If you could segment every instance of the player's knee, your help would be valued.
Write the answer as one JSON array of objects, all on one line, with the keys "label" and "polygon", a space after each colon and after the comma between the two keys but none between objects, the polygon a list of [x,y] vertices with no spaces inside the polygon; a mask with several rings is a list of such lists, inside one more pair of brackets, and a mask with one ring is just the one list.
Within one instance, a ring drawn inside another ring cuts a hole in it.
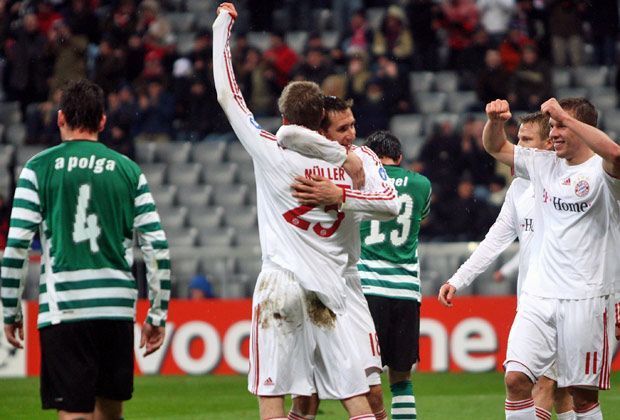
[{"label": "player's knee", "polygon": [[522,399],[530,398],[533,386],[532,382],[528,376],[521,372],[510,371],[505,374],[505,384],[507,391],[510,396],[516,397]]},{"label": "player's knee", "polygon": [[572,396],[573,400],[573,404],[576,411],[586,411],[591,408],[598,403],[598,391],[596,390],[582,388],[570,387],[569,391]]},{"label": "player's knee", "polygon": [[312,397],[304,396],[298,396],[293,399],[293,412],[302,416],[315,415],[318,407],[318,397],[314,403]]}]

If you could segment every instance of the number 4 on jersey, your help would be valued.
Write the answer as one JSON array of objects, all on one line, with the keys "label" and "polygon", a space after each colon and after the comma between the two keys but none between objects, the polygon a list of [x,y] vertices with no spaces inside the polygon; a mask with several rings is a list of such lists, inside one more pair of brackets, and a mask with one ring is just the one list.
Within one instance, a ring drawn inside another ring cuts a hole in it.
[{"label": "number 4 on jersey", "polygon": [[97,243],[97,238],[101,235],[101,230],[98,224],[98,219],[96,214],[86,214],[91,195],[91,187],[87,184],[80,185],[75,216],[75,220],[73,228],[73,242],[78,243],[88,240],[90,243],[91,252],[95,253],[99,251],[99,247]]}]

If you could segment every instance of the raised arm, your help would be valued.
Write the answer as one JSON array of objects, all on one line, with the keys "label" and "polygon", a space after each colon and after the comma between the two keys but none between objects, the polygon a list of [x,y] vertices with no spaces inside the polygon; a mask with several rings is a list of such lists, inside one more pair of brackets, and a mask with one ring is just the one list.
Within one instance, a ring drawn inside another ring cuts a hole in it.
[{"label": "raised arm", "polygon": [[441,287],[438,297],[441,303],[447,306],[452,306],[452,297],[456,291],[471,284],[476,277],[486,270],[497,257],[514,241],[517,236],[517,226],[515,225],[514,204],[512,198],[511,190],[509,190],[505,201],[498,217],[483,240],[469,258],[462,264],[454,275]]},{"label": "raised arm", "polygon": [[566,127],[573,132],[595,153],[603,158],[603,167],[606,173],[615,178],[620,178],[620,146],[602,131],[595,127],[580,121],[564,110],[555,98],[551,98],[541,105],[541,111],[547,114],[558,123]]},{"label": "raised arm", "polygon": [[4,251],[0,273],[0,294],[2,302],[5,331],[8,340],[14,347],[22,348],[23,330],[21,307],[21,302],[28,265],[28,252],[33,238],[42,221],[36,174],[26,165],[20,175],[15,192],[10,222],[7,245]]},{"label": "raised arm", "polygon": [[485,150],[497,160],[511,167],[514,165],[514,146],[507,138],[504,128],[504,123],[511,118],[511,114],[508,102],[504,100],[496,100],[487,104],[485,110],[488,118],[483,131],[483,142]]},{"label": "raised arm", "polygon": [[149,189],[145,176],[141,173],[134,203],[135,209],[134,228],[137,232],[138,242],[142,252],[147,271],[148,296],[150,304],[150,308],[142,330],[141,347],[146,346],[146,355],[150,354],[163,344],[165,322],[167,317],[168,305],[170,299],[171,283],[170,258],[168,244],[154,201]]},{"label": "raised arm", "polygon": [[[218,101],[225,113],[236,135],[253,159],[268,160],[273,157],[273,147],[266,146],[271,143],[275,144],[276,140],[274,135],[262,129],[255,120],[253,115],[248,108],[236,81],[232,65],[229,42],[231,30],[237,15],[233,5],[229,3],[223,3],[217,10],[218,15],[213,24],[213,72]],[[203,118],[211,118],[206,114]]]}]

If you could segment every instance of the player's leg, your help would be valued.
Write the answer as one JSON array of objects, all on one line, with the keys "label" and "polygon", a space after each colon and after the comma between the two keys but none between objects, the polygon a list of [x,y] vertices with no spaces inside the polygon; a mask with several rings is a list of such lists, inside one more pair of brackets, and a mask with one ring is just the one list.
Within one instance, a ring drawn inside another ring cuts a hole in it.
[{"label": "player's leg", "polygon": [[123,416],[123,402],[131,399],[133,391],[134,349],[134,324],[130,321],[98,320],[93,322],[93,330],[92,334],[96,341],[99,372],[96,388],[96,399],[94,415],[94,420],[120,420]]},{"label": "player's leg", "polygon": [[555,381],[545,376],[541,376],[533,387],[532,394],[536,409],[536,414],[538,419],[547,420],[551,420],[551,412],[553,408],[554,396],[556,385]]},{"label": "player's leg", "polygon": [[576,387],[570,387],[569,389],[573,399],[575,418],[579,420],[602,420],[603,418],[598,398],[598,390]]},{"label": "player's leg", "polygon": [[299,420],[303,419],[308,420],[313,420],[316,416],[320,402],[316,393],[311,396],[295,396],[292,398],[293,404],[291,410],[288,415],[290,420]]},{"label": "player's leg", "polygon": [[419,360],[419,336],[420,306],[419,302],[412,300],[393,299],[375,296],[366,296],[376,326],[381,350],[381,356],[383,364],[388,366],[388,373],[392,396],[391,415],[403,419],[413,419],[417,418],[416,402],[411,379],[411,368]]},{"label": "player's leg", "polygon": [[250,370],[248,376],[248,390],[259,397],[259,410],[262,419],[275,418],[286,418],[284,403],[284,396],[288,394],[309,395],[313,392],[311,350],[314,346],[306,324],[305,293],[292,273],[285,270],[266,270],[259,275],[253,299],[253,309],[250,342]]},{"label": "player's leg", "polygon": [[96,402],[94,416],[94,420],[123,420],[123,401],[113,400],[101,397],[97,397]]},{"label": "player's leg", "polygon": [[355,396],[341,400],[341,402],[346,411],[348,412],[350,420],[364,420],[377,419],[372,413],[366,395],[361,395]]},{"label": "player's leg", "polygon": [[598,400],[598,393],[599,389],[605,390],[610,388],[611,346],[613,339],[614,323],[613,302],[608,296],[579,300],[565,300],[561,301],[563,315],[558,325],[558,386],[569,386],[577,419],[603,419]]},{"label": "player's leg", "polygon": [[551,418],[551,407],[555,408],[556,413],[559,420],[573,420],[575,415],[573,408],[573,402],[570,394],[568,388],[561,388],[557,387],[558,372],[557,371],[557,363],[554,363],[548,371],[541,377],[540,377],[533,390],[533,397],[535,402],[538,418]]},{"label": "player's leg", "polygon": [[557,416],[558,420],[575,420],[575,413],[573,409],[573,400],[568,388],[556,388],[554,395],[554,406]]},{"label": "player's leg", "polygon": [[510,331],[506,360],[504,366],[506,371],[505,376],[506,395],[505,408],[506,419],[517,420],[536,419],[536,411],[532,393],[535,383],[552,365],[556,357],[557,350],[555,342],[556,331],[555,316],[558,305],[557,299],[542,299],[523,293],[520,299],[518,311]]},{"label": "player's leg", "polygon": [[91,330],[88,326],[93,321],[82,321],[73,323],[63,323],[40,329],[41,365],[41,377],[40,390],[43,409],[57,409],[58,418],[70,420],[83,419],[92,420],[95,406],[95,383],[97,376],[97,366],[95,342],[90,335]]}]

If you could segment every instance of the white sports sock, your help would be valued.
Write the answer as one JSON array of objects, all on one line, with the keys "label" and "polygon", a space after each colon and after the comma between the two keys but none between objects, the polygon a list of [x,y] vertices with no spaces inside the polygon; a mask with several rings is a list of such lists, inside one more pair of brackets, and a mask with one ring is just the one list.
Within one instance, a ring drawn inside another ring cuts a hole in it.
[{"label": "white sports sock", "polygon": [[576,419],[574,411],[571,410],[563,413],[557,413],[557,419],[560,420],[574,420]]},{"label": "white sports sock", "polygon": [[533,400],[532,398],[524,400],[517,401],[513,401],[505,400],[505,412],[506,420],[536,420],[536,411]]},{"label": "white sports sock", "polygon": [[603,420],[603,418],[599,403],[597,403],[594,406],[586,411],[581,411],[575,410],[576,418],[578,420]]},{"label": "white sports sock", "polygon": [[544,420],[551,420],[552,414],[551,416],[551,412],[543,408],[539,407],[535,407],[536,415],[537,419]]}]

